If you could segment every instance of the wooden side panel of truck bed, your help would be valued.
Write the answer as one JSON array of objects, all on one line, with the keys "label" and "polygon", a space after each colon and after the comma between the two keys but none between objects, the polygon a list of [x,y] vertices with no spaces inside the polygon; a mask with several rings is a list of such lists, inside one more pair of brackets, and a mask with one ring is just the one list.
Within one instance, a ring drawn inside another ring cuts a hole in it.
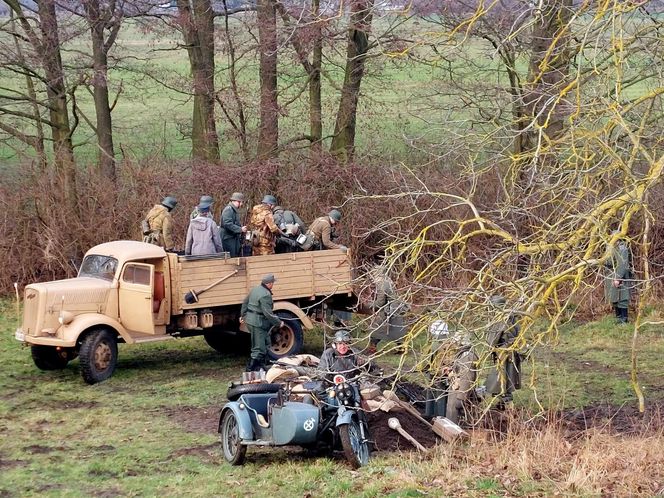
[{"label": "wooden side panel of truck bed", "polygon": [[[189,260],[183,257],[173,258],[172,291],[173,314],[180,314],[189,309],[194,309],[241,304],[249,290],[260,283],[262,276],[272,272],[277,279],[273,291],[275,301],[300,298],[309,298],[351,293],[352,274],[349,259],[346,254],[339,250],[325,250],[262,256],[257,256],[228,259],[216,258]],[[228,275],[233,275],[224,281],[199,295],[199,303],[187,304],[184,297],[191,290],[199,291]]]}]

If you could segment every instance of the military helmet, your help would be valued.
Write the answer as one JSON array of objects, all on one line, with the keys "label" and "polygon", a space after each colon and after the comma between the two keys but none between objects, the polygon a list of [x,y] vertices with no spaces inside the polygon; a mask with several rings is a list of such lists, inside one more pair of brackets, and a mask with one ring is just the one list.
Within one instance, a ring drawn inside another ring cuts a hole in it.
[{"label": "military helmet", "polygon": [[328,215],[331,219],[337,222],[340,222],[341,220],[341,212],[335,209],[334,209],[330,211]]},{"label": "military helmet", "polygon": [[500,295],[492,295],[489,300],[490,304],[494,305],[495,306],[503,306],[506,304],[506,300],[504,296]]},{"label": "military helmet", "polygon": [[167,196],[162,200],[161,204],[166,207],[172,209],[173,209],[177,206],[177,201],[175,197],[169,196]]},{"label": "military helmet", "polygon": [[266,194],[262,200],[262,203],[267,204],[274,206],[277,205],[277,200],[275,196],[271,195],[268,194],[267,196]]},{"label": "military helmet", "polygon": [[212,196],[206,195],[204,195],[200,197],[199,204],[205,204],[212,205],[214,202],[214,200]]},{"label": "military helmet", "polygon": [[351,339],[351,337],[350,332],[346,329],[341,329],[336,332],[334,336],[333,341],[335,344],[340,343],[350,343]]},{"label": "military helmet", "polygon": [[230,200],[232,201],[236,201],[245,202],[245,197],[243,193],[237,192],[235,192],[231,195]]}]

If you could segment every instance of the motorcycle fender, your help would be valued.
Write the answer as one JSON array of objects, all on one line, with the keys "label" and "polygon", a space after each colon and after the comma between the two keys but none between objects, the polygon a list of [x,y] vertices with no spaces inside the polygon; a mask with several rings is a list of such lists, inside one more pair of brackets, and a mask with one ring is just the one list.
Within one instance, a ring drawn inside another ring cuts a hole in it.
[{"label": "motorcycle fender", "polygon": [[353,410],[346,409],[345,407],[340,407],[337,417],[336,424],[337,427],[344,425],[348,425],[351,421],[354,414]]},{"label": "motorcycle fender", "polygon": [[221,423],[225,414],[228,410],[232,411],[235,415],[238,424],[239,436],[241,440],[255,440],[254,432],[249,413],[247,409],[240,409],[240,402],[228,402],[222,410],[219,422],[218,432],[221,432]]}]

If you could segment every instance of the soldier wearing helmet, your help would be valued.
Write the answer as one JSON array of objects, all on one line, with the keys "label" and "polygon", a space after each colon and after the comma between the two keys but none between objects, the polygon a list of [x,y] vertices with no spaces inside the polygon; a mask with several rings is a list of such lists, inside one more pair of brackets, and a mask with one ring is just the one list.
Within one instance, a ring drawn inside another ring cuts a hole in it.
[{"label": "soldier wearing helmet", "polygon": [[346,329],[341,329],[336,331],[332,341],[332,345],[322,353],[318,367],[319,372],[327,376],[335,374],[341,374],[347,377],[356,377],[360,372],[360,370],[372,371],[377,370],[369,359],[358,354],[351,346],[352,338],[350,332]]},{"label": "soldier wearing helmet", "polygon": [[222,243],[224,250],[228,251],[232,258],[241,256],[242,237],[248,230],[247,226],[241,224],[239,210],[245,202],[245,195],[239,192],[236,192],[231,195],[229,203],[222,211],[220,224]]},{"label": "soldier wearing helmet", "polygon": [[144,230],[144,234],[143,241],[163,247],[166,251],[172,251],[174,248],[174,243],[172,235],[173,231],[173,221],[170,212],[177,206],[177,200],[173,196],[168,196],[163,199],[161,203],[154,206],[147,215],[143,223],[147,225],[147,230]]},{"label": "soldier wearing helmet", "polygon": [[261,203],[253,207],[250,220],[249,227],[252,232],[252,255],[269,255],[275,253],[275,245],[277,235],[283,235],[283,233],[275,223],[273,215],[273,210],[277,203],[277,199],[271,195],[265,195]]},{"label": "soldier wearing helmet", "polygon": [[340,211],[333,209],[325,216],[317,218],[311,225],[306,235],[313,237],[313,244],[312,249],[340,249],[347,252],[347,247],[332,241],[334,228],[341,220],[341,215]]}]

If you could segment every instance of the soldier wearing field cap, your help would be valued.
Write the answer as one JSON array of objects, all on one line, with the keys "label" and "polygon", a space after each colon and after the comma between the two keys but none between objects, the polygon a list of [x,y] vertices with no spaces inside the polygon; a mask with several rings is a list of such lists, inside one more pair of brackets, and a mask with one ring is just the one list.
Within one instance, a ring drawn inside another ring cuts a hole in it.
[{"label": "soldier wearing field cap", "polygon": [[247,232],[248,228],[242,224],[240,219],[239,210],[245,202],[245,197],[243,193],[236,192],[231,195],[229,204],[222,211],[220,224],[222,243],[225,251],[229,252],[232,258],[241,256],[242,239],[243,235]]},{"label": "soldier wearing field cap", "polygon": [[174,243],[172,235],[173,231],[173,221],[170,213],[177,205],[176,197],[168,196],[163,199],[161,203],[154,206],[147,215],[144,221],[145,226],[143,241],[163,247],[165,250],[170,251],[174,249]]},{"label": "soldier wearing field cap", "polygon": [[205,216],[212,218],[212,205],[215,203],[212,197],[208,195],[204,195],[200,197],[199,204],[195,206],[190,215],[190,221],[197,217],[200,213],[199,208],[200,205],[207,205],[208,209]]},{"label": "soldier wearing field cap", "polygon": [[271,345],[270,330],[273,326],[281,328],[285,324],[273,311],[272,288],[276,280],[273,274],[267,274],[262,278],[260,286],[253,287],[242,303],[240,322],[245,324],[251,335],[251,356],[245,371],[255,371],[264,367],[268,349]]},{"label": "soldier wearing field cap", "polygon": [[333,229],[341,220],[341,215],[340,211],[333,209],[325,216],[317,218],[311,225],[307,234],[312,234],[314,239],[313,249],[340,249],[347,252],[347,247],[332,241],[332,235]]},{"label": "soldier wearing field cap", "polygon": [[274,221],[273,210],[277,203],[277,199],[271,195],[265,195],[261,203],[253,207],[249,226],[252,232],[252,256],[275,254],[276,235],[283,235],[283,233]]}]

